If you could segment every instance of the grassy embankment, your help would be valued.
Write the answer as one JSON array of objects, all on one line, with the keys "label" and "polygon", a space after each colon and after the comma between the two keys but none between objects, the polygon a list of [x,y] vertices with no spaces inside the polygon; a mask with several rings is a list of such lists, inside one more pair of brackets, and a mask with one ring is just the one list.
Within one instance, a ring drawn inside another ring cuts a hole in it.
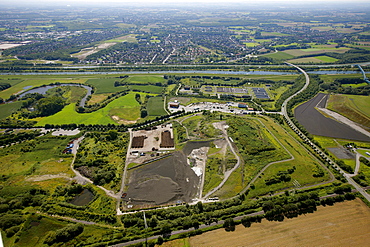
[{"label": "grassy embankment", "polygon": [[[254,177],[257,172],[270,162],[283,160],[291,158],[281,146],[281,143],[293,156],[295,160],[274,164],[267,168],[263,173],[256,181],[251,188],[248,197],[254,197],[289,188],[296,188],[292,181],[296,180],[301,186],[310,185],[324,181],[329,180],[329,176],[325,170],[320,166],[318,161],[314,158],[294,139],[278,124],[271,119],[264,117],[262,118],[257,118],[262,122],[258,122],[262,130],[265,134],[278,150],[278,155],[273,158],[271,157],[255,156],[258,160],[245,161],[245,169],[250,168],[252,162],[254,162],[259,168],[249,172],[243,172],[241,168],[238,168],[230,177],[225,186],[221,189],[219,193],[227,193],[239,183],[243,182],[243,188]],[[269,185],[266,185],[265,181],[277,175],[279,171],[284,171],[295,166],[295,170],[291,175],[291,180],[286,182],[281,182]],[[322,172],[322,176],[314,177],[313,175],[319,173]],[[278,139],[280,143],[275,140]]]},{"label": "grassy embankment", "polygon": [[340,94],[342,95],[330,95],[329,102],[328,100],[327,108],[340,114],[355,122],[360,124],[370,129],[370,96],[352,95],[346,95]]}]

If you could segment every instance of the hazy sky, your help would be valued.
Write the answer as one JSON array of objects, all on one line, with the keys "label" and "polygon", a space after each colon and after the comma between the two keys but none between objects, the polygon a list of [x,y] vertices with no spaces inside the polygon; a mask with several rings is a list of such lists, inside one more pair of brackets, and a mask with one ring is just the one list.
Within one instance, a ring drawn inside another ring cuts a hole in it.
[{"label": "hazy sky", "polygon": [[115,6],[121,7],[128,6],[163,6],[176,7],[181,6],[190,7],[196,5],[211,5],[228,7],[242,6],[252,6],[271,7],[275,6],[288,7],[292,7],[309,6],[315,8],[321,8],[329,10],[331,6],[340,8],[355,7],[365,9],[370,9],[370,0],[18,0],[14,1],[8,0],[0,0],[0,6],[13,7],[11,6],[37,7],[60,6]]},{"label": "hazy sky", "polygon": [[[38,3],[49,4],[53,3],[64,4],[71,4],[76,3],[74,4],[89,3],[98,3],[102,4],[107,3],[139,3],[137,2],[144,3],[183,3],[185,4],[190,2],[197,3],[229,3],[231,2],[236,3],[238,2],[246,4],[249,3],[254,4],[266,2],[281,3],[294,3],[296,4],[312,2],[318,2],[339,3],[337,2],[346,3],[359,2],[368,3],[370,0],[18,0],[14,3]],[[11,1],[7,0],[0,0],[0,3],[11,3]]]}]

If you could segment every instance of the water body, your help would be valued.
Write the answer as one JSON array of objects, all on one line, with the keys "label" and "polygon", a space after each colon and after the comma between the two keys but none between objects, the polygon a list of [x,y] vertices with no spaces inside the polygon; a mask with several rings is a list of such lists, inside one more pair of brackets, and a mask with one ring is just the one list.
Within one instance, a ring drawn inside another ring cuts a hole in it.
[{"label": "water body", "polygon": [[[105,74],[132,74],[130,75],[139,74],[168,74],[172,73],[183,74],[208,74],[231,75],[295,75],[300,73],[298,72],[287,72],[265,71],[223,71],[207,70],[203,71],[193,70],[188,70],[186,71],[129,71],[97,72],[91,72],[87,71],[83,72],[59,72],[37,73],[0,73],[0,75],[82,75]],[[317,74],[361,74],[361,71],[341,71],[331,70],[329,71],[311,71],[306,73]]]},{"label": "water body", "polygon": [[92,88],[88,86],[84,85],[74,84],[58,84],[56,85],[50,85],[34,88],[25,92],[22,93],[17,97],[21,98],[28,94],[37,93],[45,95],[48,90],[56,87],[65,86],[73,86],[82,87],[86,89],[88,91],[81,101],[79,106],[84,107],[88,96],[90,96],[92,93]]},{"label": "water body", "polygon": [[72,204],[78,206],[84,206],[88,204],[93,200],[94,196],[94,195],[90,190],[86,189],[85,189],[71,201],[69,202]]}]

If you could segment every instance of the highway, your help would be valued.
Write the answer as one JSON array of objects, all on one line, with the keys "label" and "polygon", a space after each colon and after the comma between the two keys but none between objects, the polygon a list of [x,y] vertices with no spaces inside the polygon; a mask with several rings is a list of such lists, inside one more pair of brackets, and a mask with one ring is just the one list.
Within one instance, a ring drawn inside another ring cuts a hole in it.
[{"label": "highway", "polygon": [[359,64],[355,65],[358,67],[363,75],[365,81],[370,84],[370,80],[367,78],[366,74],[362,68]]}]

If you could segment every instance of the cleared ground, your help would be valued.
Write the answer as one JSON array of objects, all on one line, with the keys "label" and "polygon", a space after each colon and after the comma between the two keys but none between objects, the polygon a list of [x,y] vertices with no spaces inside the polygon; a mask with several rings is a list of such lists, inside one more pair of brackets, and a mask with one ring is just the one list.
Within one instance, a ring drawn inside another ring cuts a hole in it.
[{"label": "cleared ground", "polygon": [[198,188],[199,179],[191,168],[187,163],[186,156],[181,152],[176,152],[169,157],[135,169],[130,175],[130,181],[128,185],[127,197],[124,199],[128,205],[142,205],[146,206],[153,205],[160,205],[170,203],[175,203],[190,202],[197,192]]},{"label": "cleared ground", "polygon": [[[365,205],[361,200],[357,199],[353,201],[338,203],[333,206],[322,207],[318,207],[318,211],[312,214],[303,215],[293,219],[286,219],[282,222],[271,222],[264,220],[260,223],[255,223],[249,228],[245,228],[241,225],[237,226],[235,232],[227,232],[223,229],[208,232],[201,235],[190,238],[190,246],[202,247],[207,246],[226,246],[230,247],[237,246],[267,246],[265,247],[277,246],[369,246],[370,230],[370,208]],[[179,247],[185,245],[175,245]]]}]

